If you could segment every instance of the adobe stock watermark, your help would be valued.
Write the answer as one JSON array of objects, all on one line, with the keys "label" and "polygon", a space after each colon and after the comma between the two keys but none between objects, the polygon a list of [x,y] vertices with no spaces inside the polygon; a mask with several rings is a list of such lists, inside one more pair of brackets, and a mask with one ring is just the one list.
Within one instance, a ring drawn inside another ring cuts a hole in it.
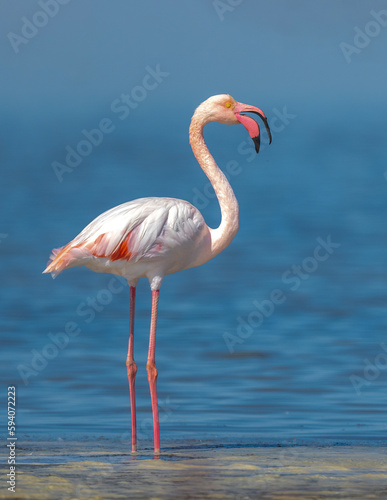
[{"label": "adobe stock watermark", "polygon": [[[64,326],[63,330],[59,332],[47,334],[48,342],[40,349],[32,349],[29,363],[21,363],[16,367],[25,386],[29,385],[31,377],[35,377],[39,374],[46,368],[50,361],[54,359],[68,346],[70,342],[82,332],[82,329],[79,321],[68,321]],[[126,280],[118,276],[113,276],[108,282],[106,288],[100,289],[94,297],[88,297],[77,306],[75,311],[78,317],[83,319],[84,323],[89,323],[112,302],[114,296],[122,292],[128,284]]]},{"label": "adobe stock watermark", "polygon": [[13,32],[9,32],[7,36],[12,48],[17,55],[20,51],[20,45],[26,45],[34,38],[38,35],[40,29],[46,26],[52,18],[56,16],[60,10],[61,6],[68,4],[71,0],[39,0],[37,3],[41,10],[36,10],[29,20],[25,15],[21,19],[22,25],[20,30],[20,34]]},{"label": "adobe stock watermark", "polygon": [[242,0],[213,0],[213,2],[212,3],[216,13],[221,22],[223,22],[225,18],[225,14],[228,13],[233,12],[237,6],[238,6],[244,1]]},{"label": "adobe stock watermark", "polygon": [[381,373],[387,371],[387,344],[381,343],[380,346],[382,352],[379,352],[371,362],[368,358],[363,359],[364,364],[362,376],[353,374],[349,377],[352,384],[358,396],[362,395],[362,388],[370,386],[374,382],[380,377]]},{"label": "adobe stock watermark", "polygon": [[[252,301],[253,307],[246,317],[238,316],[234,333],[228,332],[223,332],[223,339],[230,353],[235,353],[235,346],[243,344],[249,338],[261,327],[265,320],[271,316],[279,305],[283,303],[287,300],[287,294],[283,289],[277,288],[272,290],[267,298],[261,301],[256,300]],[[319,236],[316,240],[318,244],[314,249],[312,255],[304,258],[300,265],[293,265],[282,273],[282,283],[288,286],[289,291],[293,292],[297,291],[305,280],[309,279],[312,274],[316,272],[322,262],[327,260],[341,244],[333,242],[330,234],[324,239]]]},{"label": "adobe stock watermark", "polygon": [[342,42],[339,45],[344,57],[348,64],[351,62],[353,54],[359,54],[371,43],[371,39],[377,37],[381,32],[382,28],[387,27],[387,10],[381,10],[377,12],[371,9],[370,14],[372,18],[366,23],[363,29],[361,29],[357,26],[354,27],[355,34],[352,43]]},{"label": "adobe stock watermark", "polygon": [[90,130],[83,129],[81,132],[81,138],[75,146],[66,145],[65,150],[65,157],[63,162],[53,161],[51,166],[59,182],[63,182],[63,178],[64,174],[73,172],[82,162],[84,158],[90,156],[91,153],[102,144],[105,135],[111,134],[116,128],[114,121],[116,117],[121,121],[125,120],[130,114],[134,110],[147,98],[148,94],[156,89],[170,74],[160,68],[160,63],[154,67],[146,66],[144,75],[140,84],[135,86],[127,93],[123,93],[117,98],[112,101],[110,105],[110,111],[114,114],[113,118],[104,117],[100,119],[96,127]]},{"label": "adobe stock watermark", "polygon": [[[287,106],[285,104],[280,111],[278,108],[273,108],[270,118],[268,120],[269,126],[273,137],[282,132],[297,116],[297,115],[288,112]],[[191,190],[193,191],[192,204],[200,210],[202,210],[207,207],[211,199],[215,199],[216,195],[211,183],[208,180],[200,190],[196,186]],[[246,156],[245,161],[249,163],[255,160],[257,155],[252,141],[243,140],[237,147],[237,151],[240,156]],[[224,168],[222,169],[227,179],[230,181],[230,177],[236,177],[243,173],[244,170],[240,163],[236,160],[231,160],[226,163]],[[260,153],[269,145],[269,140],[267,136],[263,134],[261,141]]]}]

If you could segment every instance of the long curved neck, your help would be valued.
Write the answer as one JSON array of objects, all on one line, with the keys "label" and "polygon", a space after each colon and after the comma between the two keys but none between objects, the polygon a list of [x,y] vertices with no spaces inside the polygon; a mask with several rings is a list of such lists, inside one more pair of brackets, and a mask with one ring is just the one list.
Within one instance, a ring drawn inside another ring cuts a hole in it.
[{"label": "long curved neck", "polygon": [[203,120],[197,111],[192,119],[189,131],[190,143],[194,154],[199,164],[211,183],[213,187],[219,203],[221,211],[221,223],[219,227],[215,229],[210,228],[211,238],[211,259],[219,253],[231,243],[239,228],[239,206],[234,193],[226,177],[217,165],[209,151],[204,140],[203,133],[203,127],[208,121]]}]

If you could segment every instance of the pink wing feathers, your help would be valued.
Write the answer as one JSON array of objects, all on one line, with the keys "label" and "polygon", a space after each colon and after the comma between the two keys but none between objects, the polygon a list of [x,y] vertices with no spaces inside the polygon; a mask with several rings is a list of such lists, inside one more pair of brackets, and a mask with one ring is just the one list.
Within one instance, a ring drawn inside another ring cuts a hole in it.
[{"label": "pink wing feathers", "polygon": [[170,198],[142,198],[118,206],[102,214],[85,227],[83,231],[64,247],[52,251],[48,265],[44,272],[49,273],[54,277],[67,268],[86,264],[92,258],[105,258],[113,262],[119,260],[128,262],[132,261],[136,262],[145,257],[151,258],[162,251],[164,246],[173,246],[176,240],[181,240],[193,239],[203,226],[204,221],[197,209],[187,202]]}]

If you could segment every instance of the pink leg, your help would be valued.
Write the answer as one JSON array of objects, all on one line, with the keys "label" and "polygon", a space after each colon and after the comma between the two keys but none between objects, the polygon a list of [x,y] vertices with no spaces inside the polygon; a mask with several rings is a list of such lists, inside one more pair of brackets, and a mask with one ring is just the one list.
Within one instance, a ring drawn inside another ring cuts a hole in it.
[{"label": "pink leg", "polygon": [[146,365],[151,397],[153,418],[154,434],[154,450],[156,455],[160,453],[160,442],[159,419],[156,384],[158,372],[157,371],[155,361],[155,343],[156,331],[157,315],[159,296],[159,290],[152,291],[152,307],[151,318],[150,337],[148,357]]},{"label": "pink leg", "polygon": [[137,371],[137,367],[134,361],[133,354],[134,330],[135,297],[136,289],[135,287],[130,287],[130,313],[129,336],[129,341],[127,358],[126,362],[130,393],[131,411],[132,435],[132,452],[137,452],[136,420],[135,388],[135,379]]}]

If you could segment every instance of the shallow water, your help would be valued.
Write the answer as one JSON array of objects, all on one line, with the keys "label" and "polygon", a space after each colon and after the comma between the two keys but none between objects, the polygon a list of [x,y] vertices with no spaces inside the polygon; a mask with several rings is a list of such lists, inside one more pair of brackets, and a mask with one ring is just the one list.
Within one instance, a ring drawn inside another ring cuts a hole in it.
[{"label": "shallow water", "polygon": [[[298,149],[292,143],[303,125],[294,123],[294,136],[278,135],[253,163],[236,151],[243,134],[226,145],[224,150],[217,146],[220,136],[208,134],[220,164],[236,159],[241,170],[230,178],[241,206],[241,229],[229,248],[205,266],[167,277],[161,290],[156,352],[162,440],[187,439],[244,439],[253,442],[289,439],[311,439],[379,442],[385,438],[387,401],[385,391],[387,375],[386,307],[387,291],[385,214],[387,210],[387,183],[383,176],[383,153],[378,133],[368,144],[360,143],[346,121],[347,136],[338,118],[336,130],[302,130],[303,148]],[[7,174],[8,187],[1,200],[8,217],[1,226],[1,268],[4,284],[1,302],[2,349],[0,353],[0,373],[5,384],[17,386],[17,429],[20,436],[33,439],[85,439],[92,436],[129,440],[130,413],[125,363],[128,336],[129,290],[116,280],[81,268],[67,271],[55,280],[41,274],[52,248],[65,244],[99,213],[126,200],[148,195],[181,197],[197,204],[211,226],[218,224],[219,214],[215,199],[201,197],[207,183],[184,141],[169,154],[170,144],[160,145],[157,154],[140,148],[144,158],[133,158],[123,145],[125,138],[118,135],[59,183],[49,166],[60,150],[35,141],[30,158],[14,150]],[[152,438],[149,392],[145,368],[149,326],[150,294],[147,282],[138,285],[135,340],[139,449]],[[331,140],[329,148],[316,149],[317,138],[324,134],[332,139],[341,133],[341,144]],[[65,339],[59,332],[80,332]]]},{"label": "shallow water", "polygon": [[78,442],[61,442],[19,443],[16,493],[9,495],[2,488],[0,498],[56,500],[61,499],[144,499],[148,498],[171,499],[175,498],[249,500],[259,498],[277,500],[308,499],[385,499],[387,492],[387,467],[384,459],[386,449],[380,447],[327,445],[322,446],[315,442],[304,445],[293,442],[261,445],[227,443],[220,447],[219,443],[187,440],[183,443],[168,443],[159,460],[154,460],[150,449],[134,455],[128,454],[124,443],[106,439]]}]

